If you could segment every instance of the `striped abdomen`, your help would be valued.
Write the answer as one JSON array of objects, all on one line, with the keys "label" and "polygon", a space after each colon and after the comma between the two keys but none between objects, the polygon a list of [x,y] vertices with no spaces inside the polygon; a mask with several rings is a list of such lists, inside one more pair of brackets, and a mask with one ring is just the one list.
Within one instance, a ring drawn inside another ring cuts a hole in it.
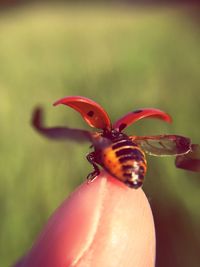
[{"label": "striped abdomen", "polygon": [[145,156],[143,152],[136,143],[129,139],[123,139],[112,143],[113,144],[106,148],[102,152],[102,162],[103,166],[107,171],[126,184],[131,187],[137,188],[142,186],[144,177],[146,172],[146,161]]}]

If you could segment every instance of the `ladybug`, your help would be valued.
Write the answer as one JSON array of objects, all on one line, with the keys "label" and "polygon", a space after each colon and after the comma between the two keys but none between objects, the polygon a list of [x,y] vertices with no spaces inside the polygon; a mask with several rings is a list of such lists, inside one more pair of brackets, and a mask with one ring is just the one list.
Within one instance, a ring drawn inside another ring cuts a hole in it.
[{"label": "ladybug", "polygon": [[94,150],[87,155],[87,160],[92,164],[94,169],[87,177],[88,181],[92,181],[100,174],[99,165],[110,174],[128,186],[136,189],[142,186],[147,169],[147,165],[145,153],[156,156],[176,156],[175,163],[176,167],[196,172],[200,172],[200,146],[196,144],[192,144],[189,138],[177,135],[138,136],[129,136],[122,131],[133,123],[144,118],[151,118],[160,119],[171,124],[172,118],[168,114],[158,109],[152,108],[145,108],[132,111],[119,119],[112,125],[108,114],[99,104],[88,98],[81,96],[68,96],[57,101],[52,105],[56,106],[60,104],[66,105],[78,111],[89,126],[99,129],[101,131],[92,132],[85,130],[62,127],[56,127],[48,128],[43,125],[42,118],[42,112],[41,108],[37,108],[34,113],[32,123],[35,129],[46,137],[53,139],[69,139],[81,142],[90,141]]}]

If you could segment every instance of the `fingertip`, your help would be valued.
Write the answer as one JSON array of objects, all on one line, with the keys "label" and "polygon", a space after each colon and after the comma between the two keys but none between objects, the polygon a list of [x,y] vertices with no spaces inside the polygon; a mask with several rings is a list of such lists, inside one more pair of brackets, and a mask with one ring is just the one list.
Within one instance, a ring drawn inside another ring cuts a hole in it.
[{"label": "fingertip", "polygon": [[154,266],[155,252],[155,235],[153,218],[148,201],[144,193],[141,189],[135,190],[129,188],[119,181],[104,172],[90,184],[86,182],[83,184],[67,199],[63,203],[55,212],[49,220],[38,240],[25,258],[21,267],[42,267],[77,266],[75,267],[88,266],[93,266],[97,267],[104,266],[126,266],[149,267]]},{"label": "fingertip", "polygon": [[131,189],[116,179],[106,174],[106,187],[104,191],[104,197],[102,203],[102,208],[97,231],[90,248],[83,256],[76,266],[77,267],[85,266],[86,263],[91,263],[86,266],[94,266],[98,267],[103,266],[124,266],[151,267],[155,265],[155,231],[154,222],[151,209],[147,198],[142,189]]}]

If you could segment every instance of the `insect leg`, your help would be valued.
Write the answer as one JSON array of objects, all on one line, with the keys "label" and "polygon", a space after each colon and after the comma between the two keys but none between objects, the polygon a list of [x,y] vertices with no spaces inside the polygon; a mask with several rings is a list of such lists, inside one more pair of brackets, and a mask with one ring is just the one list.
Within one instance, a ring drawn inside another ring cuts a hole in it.
[{"label": "insect leg", "polygon": [[99,174],[100,172],[99,168],[96,163],[96,161],[95,152],[90,152],[92,153],[89,153],[86,157],[90,164],[91,163],[93,165],[94,171],[88,174],[87,178],[88,182],[88,183],[93,181]]}]

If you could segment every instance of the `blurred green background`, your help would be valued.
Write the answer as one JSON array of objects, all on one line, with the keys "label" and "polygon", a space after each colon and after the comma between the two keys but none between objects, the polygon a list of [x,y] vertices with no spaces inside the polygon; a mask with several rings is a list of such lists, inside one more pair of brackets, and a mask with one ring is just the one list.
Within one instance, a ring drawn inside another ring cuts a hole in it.
[{"label": "blurred green background", "polygon": [[[67,107],[52,108],[53,101],[68,95],[83,95],[97,101],[106,109],[113,121],[127,112],[142,107],[157,107],[173,115],[174,123],[170,125],[154,120],[146,120],[137,123],[126,131],[130,134],[140,135],[174,133],[191,137],[194,143],[199,143],[200,91],[200,34],[198,21],[195,16],[196,8],[181,7],[91,6],[63,5],[38,5],[6,10],[0,13],[0,146],[1,154],[0,171],[0,266],[9,266],[28,250],[50,215],[75,187],[84,181],[92,166],[84,158],[89,149],[89,144],[82,145],[69,142],[52,142],[41,137],[30,126],[31,113],[36,105],[41,104],[45,110],[47,125],[67,125],[72,127],[89,129],[78,113]],[[148,157],[148,171],[144,187],[154,213],[157,237],[157,267],[197,267],[200,263],[200,186],[199,175],[174,168],[174,158],[160,158]]]}]

